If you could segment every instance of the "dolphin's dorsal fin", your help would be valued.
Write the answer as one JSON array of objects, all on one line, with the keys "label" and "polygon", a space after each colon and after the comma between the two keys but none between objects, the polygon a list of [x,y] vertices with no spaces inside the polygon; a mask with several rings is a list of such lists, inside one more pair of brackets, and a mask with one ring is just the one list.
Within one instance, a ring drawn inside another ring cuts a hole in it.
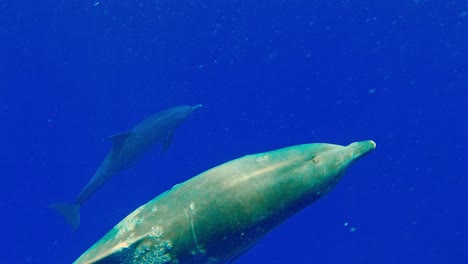
[{"label": "dolphin's dorsal fin", "polygon": [[170,131],[168,131],[166,136],[163,141],[162,144],[161,154],[162,154],[166,153],[170,146],[173,140],[174,135],[174,131],[172,130]]},{"label": "dolphin's dorsal fin", "polygon": [[132,133],[132,131],[125,131],[127,132],[123,132],[115,134],[111,136],[106,139],[107,140],[111,141],[113,144],[113,148],[119,149],[122,144]]}]

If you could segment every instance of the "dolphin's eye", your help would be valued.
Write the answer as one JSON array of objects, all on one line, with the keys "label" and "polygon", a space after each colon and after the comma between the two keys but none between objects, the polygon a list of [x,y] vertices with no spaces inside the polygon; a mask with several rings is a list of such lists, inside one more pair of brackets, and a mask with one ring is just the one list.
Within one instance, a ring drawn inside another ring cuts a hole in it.
[{"label": "dolphin's eye", "polygon": [[318,161],[316,156],[315,155],[312,159],[312,162],[316,164],[318,164]]}]

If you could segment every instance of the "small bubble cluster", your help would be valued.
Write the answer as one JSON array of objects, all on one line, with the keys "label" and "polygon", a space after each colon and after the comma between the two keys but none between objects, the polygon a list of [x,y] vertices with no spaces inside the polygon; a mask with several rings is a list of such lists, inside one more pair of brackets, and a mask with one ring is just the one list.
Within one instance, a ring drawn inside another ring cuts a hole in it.
[{"label": "small bubble cluster", "polygon": [[158,238],[149,238],[144,240],[137,245],[133,251],[132,262],[135,263],[149,264],[150,263],[154,264],[173,263],[178,263],[178,260],[171,260],[171,256],[169,251],[173,248],[171,241],[167,240],[162,240]]},{"label": "small bubble cluster", "polygon": [[198,248],[191,250],[191,254],[194,255],[205,255],[206,253],[206,249],[203,247],[199,246]]},{"label": "small bubble cluster", "polygon": [[210,257],[207,261],[206,263],[209,264],[214,264],[219,263],[219,259],[212,257]]},{"label": "small bubble cluster", "polygon": [[269,160],[269,156],[267,155],[263,155],[265,156],[262,156],[256,159],[257,162],[265,162]]},{"label": "small bubble cluster", "polygon": [[151,229],[151,230],[148,234],[149,237],[152,238],[160,238],[163,234],[163,229],[159,226],[153,226]]},{"label": "small bubble cluster", "polygon": [[170,263],[177,264],[179,260],[175,259],[171,259],[170,250],[174,247],[171,241],[164,238],[164,229],[160,226],[153,226],[146,236],[135,245],[132,258],[132,263],[140,263],[144,264],[149,263],[157,264]]},{"label": "small bubble cluster", "polygon": [[118,224],[117,223],[116,227],[118,230],[118,235],[120,235],[124,233],[134,231],[132,230],[136,227],[135,226],[139,225],[143,222],[143,218],[138,218],[137,215],[140,211],[141,210],[137,209],[128,216],[122,221]]}]

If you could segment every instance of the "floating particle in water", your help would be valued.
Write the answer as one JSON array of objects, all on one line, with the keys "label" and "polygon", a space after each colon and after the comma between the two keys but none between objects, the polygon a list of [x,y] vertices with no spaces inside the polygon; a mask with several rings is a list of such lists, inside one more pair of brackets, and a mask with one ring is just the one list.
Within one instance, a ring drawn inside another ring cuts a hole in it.
[{"label": "floating particle in water", "polygon": [[349,231],[351,232],[355,232],[357,229],[357,228],[353,226],[349,226],[351,225],[347,222],[345,222],[344,225],[345,227],[349,227]]}]

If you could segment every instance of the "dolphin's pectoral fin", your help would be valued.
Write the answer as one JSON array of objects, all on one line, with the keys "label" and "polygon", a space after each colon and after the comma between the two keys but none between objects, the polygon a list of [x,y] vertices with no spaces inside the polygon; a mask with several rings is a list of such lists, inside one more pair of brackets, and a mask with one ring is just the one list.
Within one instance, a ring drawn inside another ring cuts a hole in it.
[{"label": "dolphin's pectoral fin", "polygon": [[127,132],[123,132],[115,134],[107,138],[106,139],[106,140],[110,140],[113,144],[113,148],[120,148],[120,144],[121,146],[125,141],[132,133],[132,131],[125,131]]},{"label": "dolphin's pectoral fin", "polygon": [[106,140],[110,140],[112,143],[112,148],[109,154],[111,158],[110,159],[115,156],[118,156],[121,150],[125,143],[127,138],[132,134],[132,131],[127,131],[121,133],[115,134],[107,138]]},{"label": "dolphin's pectoral fin", "polygon": [[162,154],[166,153],[172,143],[174,135],[174,131],[172,130],[168,132],[162,143],[162,145],[161,154]]}]

